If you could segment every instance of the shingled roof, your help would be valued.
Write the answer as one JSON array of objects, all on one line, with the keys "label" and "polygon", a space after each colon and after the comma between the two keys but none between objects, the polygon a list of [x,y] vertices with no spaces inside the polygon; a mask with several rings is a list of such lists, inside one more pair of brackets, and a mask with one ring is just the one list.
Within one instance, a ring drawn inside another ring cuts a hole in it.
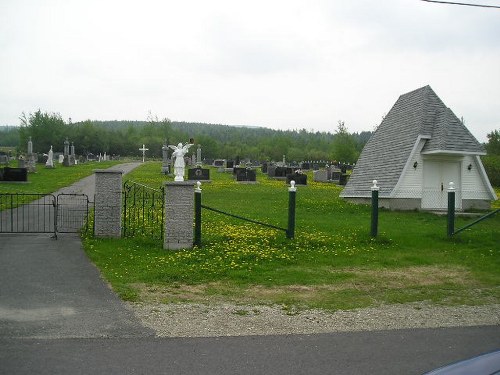
[{"label": "shingled roof", "polygon": [[411,154],[412,150],[420,139],[427,139],[426,143],[422,150],[423,154],[471,154],[478,155],[485,154],[484,148],[474,137],[463,124],[433,91],[429,85],[401,95],[365,146],[346,186],[340,196],[345,197],[367,197],[371,195],[370,187],[373,180],[377,180],[380,187],[379,197],[388,197],[395,187]]}]

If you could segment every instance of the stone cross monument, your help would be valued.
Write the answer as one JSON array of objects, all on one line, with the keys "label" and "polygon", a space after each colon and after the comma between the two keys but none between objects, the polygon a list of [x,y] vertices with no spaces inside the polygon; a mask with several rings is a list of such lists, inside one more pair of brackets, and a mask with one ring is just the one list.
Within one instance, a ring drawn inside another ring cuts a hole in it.
[{"label": "stone cross monument", "polygon": [[142,148],[139,149],[140,152],[141,150],[143,154],[142,157],[142,161],[144,164],[145,160],[145,152],[149,150],[147,147],[146,149],[144,143],[142,147]]}]

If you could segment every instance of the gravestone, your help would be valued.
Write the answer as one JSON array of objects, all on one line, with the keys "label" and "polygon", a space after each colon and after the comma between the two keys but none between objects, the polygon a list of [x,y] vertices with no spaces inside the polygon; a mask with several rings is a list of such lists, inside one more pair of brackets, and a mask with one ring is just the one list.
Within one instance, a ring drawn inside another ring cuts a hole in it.
[{"label": "gravestone", "polygon": [[226,168],[229,169],[233,169],[234,167],[234,161],[230,160],[229,159],[226,163]]},{"label": "gravestone", "polygon": [[64,142],[63,155],[60,155],[59,158],[59,163],[61,163],[65,166],[69,166],[70,165],[69,156],[69,146],[70,144],[67,137]]},{"label": "gravestone", "polygon": [[9,159],[8,155],[4,153],[0,153],[0,164],[4,165],[8,165],[9,161]]},{"label": "gravestone", "polygon": [[70,147],[70,151],[69,160],[70,165],[74,165],[78,162],[76,161],[75,148],[74,143],[72,142]]},{"label": "gravestone", "polygon": [[267,173],[268,168],[268,164],[267,163],[263,163],[261,167],[262,174],[263,173]]},{"label": "gravestone", "polygon": [[267,167],[267,171],[268,177],[274,178],[276,174],[276,169],[278,168],[274,165],[270,165]]},{"label": "gravestone", "polygon": [[169,174],[171,173],[170,166],[170,162],[168,152],[169,148],[167,144],[164,144],[162,148],[162,165],[161,172],[164,174]]},{"label": "gravestone", "polygon": [[193,181],[202,180],[210,180],[210,169],[206,168],[197,167],[195,168],[188,169],[188,180],[195,180]]},{"label": "gravestone", "polygon": [[196,166],[197,166],[201,167],[202,165],[201,149],[201,145],[199,143],[197,147],[196,162]]},{"label": "gravestone", "polygon": [[331,171],[331,175],[330,179],[335,183],[339,183],[340,179],[342,174],[340,170],[336,168],[332,168]]},{"label": "gravestone", "polygon": [[318,182],[328,182],[328,171],[326,170],[319,170],[313,172],[313,181]]},{"label": "gravestone", "polygon": [[236,180],[239,182],[256,182],[256,171],[252,169],[242,168],[234,168],[237,170],[236,175]]},{"label": "gravestone", "polygon": [[233,175],[237,175],[239,173],[246,173],[246,169],[248,168],[245,167],[234,167],[233,170]]},{"label": "gravestone", "polygon": [[28,145],[27,150],[28,148],[28,152],[27,159],[28,157],[27,164],[28,172],[32,173],[36,172],[36,164],[37,156],[33,151],[33,145],[32,140],[30,135],[28,142]]},{"label": "gravestone", "polygon": [[225,163],[225,160],[223,159],[215,159],[213,163],[213,166],[216,167],[224,167]]},{"label": "gravestone", "polygon": [[18,168],[4,167],[2,172],[0,174],[0,181],[17,182],[26,182],[28,181],[27,176],[27,168]]},{"label": "gravestone", "polygon": [[293,169],[289,167],[276,167],[275,174],[274,178],[280,178],[284,179],[286,178],[288,174],[290,174],[294,173]]},{"label": "gravestone", "polygon": [[294,173],[287,174],[286,178],[287,182],[288,183],[290,183],[293,179],[293,182],[294,180],[296,185],[307,185],[307,176],[306,174],[294,172]]}]

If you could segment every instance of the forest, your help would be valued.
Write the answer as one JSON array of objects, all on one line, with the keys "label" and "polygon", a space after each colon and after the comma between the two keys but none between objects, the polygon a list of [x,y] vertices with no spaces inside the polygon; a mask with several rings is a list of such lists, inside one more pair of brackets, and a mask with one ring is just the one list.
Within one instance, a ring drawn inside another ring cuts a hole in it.
[{"label": "forest", "polygon": [[163,144],[175,144],[192,140],[196,144],[201,144],[203,158],[210,159],[222,158],[231,159],[237,157],[259,161],[282,160],[284,154],[288,161],[321,160],[355,163],[364,145],[371,136],[371,132],[349,133],[346,125],[340,120],[333,132],[312,132],[305,129],[284,131],[261,127],[182,122],[173,122],[166,118],[161,119],[151,116],[145,121],[105,121],[89,120],[74,123],[64,121],[58,113],[47,113],[39,110],[35,113],[23,114],[20,118],[20,126],[0,127],[0,146],[15,148],[18,154],[26,153],[28,138],[32,139],[34,152],[43,153],[48,151],[52,144],[54,151],[62,151],[65,139],[74,144],[76,155],[98,154],[105,152],[109,155],[132,156],[140,155],[139,149],[143,144],[149,149],[147,156],[161,158]]}]

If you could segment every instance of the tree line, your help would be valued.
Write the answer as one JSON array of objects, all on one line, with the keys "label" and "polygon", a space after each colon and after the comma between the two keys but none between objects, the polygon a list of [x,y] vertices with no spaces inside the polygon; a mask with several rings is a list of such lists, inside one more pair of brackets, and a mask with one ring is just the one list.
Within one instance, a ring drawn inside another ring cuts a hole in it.
[{"label": "tree line", "polygon": [[220,158],[233,159],[237,157],[261,161],[268,160],[281,161],[284,155],[288,161],[320,160],[355,163],[363,147],[371,135],[371,132],[349,133],[344,122],[339,121],[335,132],[312,132],[305,129],[297,130],[275,130],[261,127],[237,126],[215,124],[180,122],[173,122],[167,118],[161,119],[151,116],[145,121],[106,121],[88,120],[74,123],[64,121],[58,113],[49,113],[39,110],[33,113],[21,114],[19,127],[0,128],[0,146],[16,147],[18,153],[26,153],[29,136],[33,141],[34,152],[45,153],[53,146],[54,151],[62,151],[66,139],[75,146],[75,152],[79,155],[97,154],[106,152],[108,155],[137,156],[141,154],[139,148],[144,144],[150,150],[146,153],[150,157],[162,158],[162,145],[191,141],[201,145],[203,158],[212,159]]}]

